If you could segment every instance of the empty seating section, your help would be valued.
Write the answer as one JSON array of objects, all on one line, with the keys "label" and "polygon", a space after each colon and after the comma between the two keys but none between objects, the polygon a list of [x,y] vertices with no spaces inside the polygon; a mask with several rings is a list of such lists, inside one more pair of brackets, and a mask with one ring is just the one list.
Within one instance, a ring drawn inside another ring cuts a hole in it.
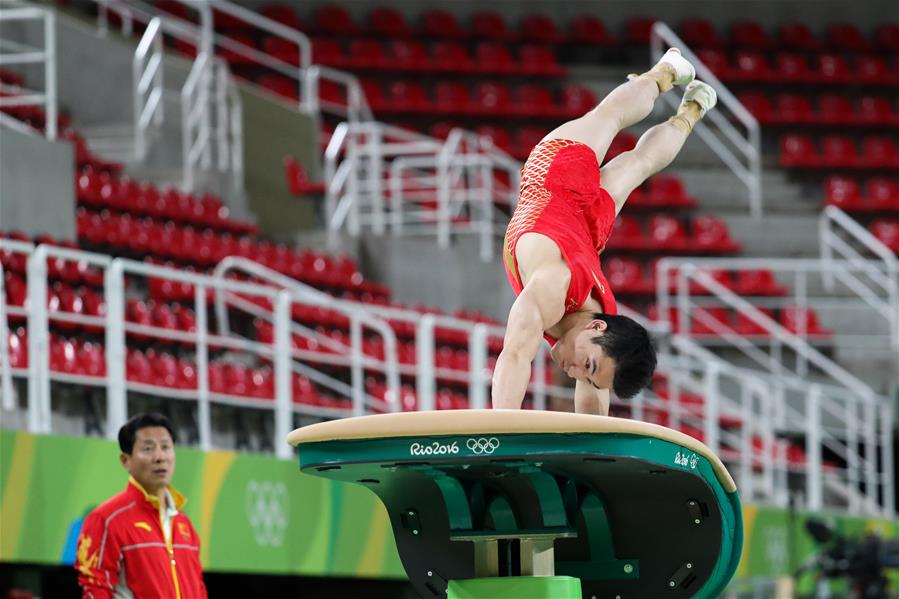
[{"label": "empty seating section", "polygon": [[796,172],[803,182],[821,181],[824,204],[836,206],[858,217],[873,235],[897,252],[896,229],[899,222],[899,144],[899,103],[896,91],[899,84],[899,24],[882,24],[868,36],[851,24],[835,22],[816,34],[801,23],[784,23],[773,32],[751,22],[732,23],[725,36],[706,20],[690,20],[681,24],[681,34],[715,73],[736,91],[737,96],[762,125],[774,133],[778,166]]},{"label": "empty seating section", "polygon": [[[537,13],[512,21],[497,11],[481,10],[463,18],[444,9],[425,10],[413,18],[385,4],[359,19],[338,4],[298,13],[295,4],[271,3],[259,11],[268,18],[311,35],[314,62],[354,72],[359,78],[376,117],[445,138],[455,125],[475,130],[521,160],[555,123],[584,114],[598,102],[593,89],[568,80],[566,64],[577,60],[581,49],[601,48],[622,65],[629,57],[620,47],[646,48],[653,18],[633,18],[619,31],[609,31],[599,17],[582,15],[564,23]],[[721,28],[699,18],[680,23],[679,34],[736,94],[765,127],[775,128],[780,167],[806,170],[824,179],[825,202],[872,217],[869,230],[899,254],[899,156],[894,133],[899,126],[897,28],[886,25],[869,37],[845,23],[814,33],[802,24],[783,24],[773,31],[746,19]],[[434,310],[391,303],[390,289],[363,278],[354,260],[264,240],[253,225],[234,220],[217,197],[192,195],[123,177],[121,166],[96,158],[65,116],[59,118],[64,137],[76,145],[77,243],[35,239],[204,272],[228,255],[244,256],[338,297],[425,313]],[[617,295],[658,319],[656,262],[661,255],[733,255],[743,251],[721,218],[689,212],[699,204],[676,176],[662,173],[632,192],[626,212],[617,219],[603,259],[604,270]],[[197,389],[196,361],[189,344],[165,338],[158,331],[196,331],[192,285],[151,278],[141,287],[128,290],[126,377],[130,384],[190,393]],[[81,263],[52,259],[49,265],[50,365],[53,373],[100,379],[106,372],[102,317],[105,313],[102,272]],[[217,395],[263,402],[275,397],[273,370],[265,360],[237,361],[221,348],[212,348],[208,372],[210,390]],[[467,341],[455,331],[436,328],[437,409],[468,408],[469,359]],[[711,341],[722,328],[762,341],[769,333],[748,315],[714,306],[694,310],[688,325],[693,336]],[[298,48],[283,39],[261,35],[242,21],[217,12],[216,27],[236,41],[298,66]],[[744,297],[777,300],[789,292],[769,270],[709,272],[719,284]],[[418,357],[413,324],[393,320],[403,383],[399,399],[404,410],[419,409],[413,374]],[[300,98],[296,81],[263,69],[238,51],[220,51],[237,74],[292,102]],[[813,311],[781,303],[780,307],[759,309],[782,327],[824,344],[832,337]],[[336,310],[296,305],[291,316],[321,337],[348,344],[350,323]],[[292,374],[293,401],[326,409],[349,410],[349,399],[336,397],[303,375]],[[24,256],[2,252],[7,305],[20,308],[28,301]],[[701,439],[702,431],[688,423],[703,411],[703,397],[673,390],[663,375],[652,386],[663,403],[677,396],[687,415],[679,428]],[[11,314],[8,344],[13,369],[28,368],[28,340],[24,318]],[[275,342],[271,322],[257,318],[241,324],[263,345]],[[293,335],[294,351],[325,355],[331,350],[312,336]],[[372,397],[387,400],[384,378],[367,371],[366,390]],[[634,148],[636,138],[624,132],[611,145],[606,160]],[[40,129],[45,117],[40,109],[4,110]],[[363,342],[366,355],[383,359],[383,340],[372,336]],[[156,2],[157,6],[183,18],[196,18],[179,2]],[[346,103],[338,88],[322,85],[323,100]],[[647,410],[646,419],[670,425],[667,410]],[[0,71],[4,89],[23,83],[14,72]],[[453,316],[467,320],[491,322],[481,314],[460,312]],[[791,462],[805,461],[796,445],[788,447]],[[501,348],[497,339],[490,347],[491,366]],[[183,43],[175,49],[194,56],[196,48]],[[6,236],[27,241],[24,235],[0,230]],[[669,321],[681,327],[676,308]],[[740,424],[722,415],[723,426]],[[301,188],[304,174],[293,172]]]}]

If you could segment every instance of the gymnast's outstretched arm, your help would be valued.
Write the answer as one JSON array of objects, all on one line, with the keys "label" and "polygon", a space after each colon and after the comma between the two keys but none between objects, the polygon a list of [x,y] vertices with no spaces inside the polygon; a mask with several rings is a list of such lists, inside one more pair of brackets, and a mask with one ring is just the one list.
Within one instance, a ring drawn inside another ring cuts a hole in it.
[{"label": "gymnast's outstretched arm", "polygon": [[511,308],[507,323],[503,349],[497,360],[492,383],[492,403],[494,409],[516,409],[520,408],[531,377],[531,365],[541,344],[543,332],[557,323],[564,314],[564,301],[568,277],[563,263],[544,266],[535,271]]}]

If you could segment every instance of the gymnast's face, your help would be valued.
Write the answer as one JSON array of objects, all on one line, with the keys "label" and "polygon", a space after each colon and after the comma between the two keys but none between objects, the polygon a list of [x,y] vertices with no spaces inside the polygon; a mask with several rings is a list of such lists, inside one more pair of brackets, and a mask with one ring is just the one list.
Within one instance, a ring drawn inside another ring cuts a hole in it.
[{"label": "gymnast's face", "polygon": [[604,334],[608,324],[603,320],[595,319],[586,324],[583,328],[571,332],[572,337],[568,343],[557,345],[553,352],[553,357],[556,362],[569,377],[583,381],[599,389],[611,389],[614,378],[616,363],[614,359],[606,355],[602,347],[594,343],[593,339]]}]

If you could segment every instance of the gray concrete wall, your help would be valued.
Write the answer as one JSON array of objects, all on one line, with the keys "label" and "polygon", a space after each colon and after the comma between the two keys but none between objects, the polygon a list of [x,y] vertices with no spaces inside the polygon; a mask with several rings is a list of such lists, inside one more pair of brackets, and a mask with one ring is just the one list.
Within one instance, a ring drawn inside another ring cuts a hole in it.
[{"label": "gray concrete wall", "polygon": [[[131,96],[131,61],[134,50],[134,44],[118,39],[113,34],[106,38],[98,36],[95,27],[66,17],[56,13],[57,57],[57,85],[60,109],[66,109],[81,126],[101,123],[130,121],[132,117]],[[43,27],[31,22],[13,22],[5,25],[2,32],[5,37],[18,40],[37,47],[43,47]],[[38,89],[43,89],[42,67],[32,66],[25,69],[17,69],[24,72],[30,85]]]},{"label": "gray concrete wall", "polygon": [[40,136],[24,134],[0,125],[0,231],[18,230],[32,236],[45,232],[57,238],[75,240],[75,204],[73,179],[74,167],[74,147],[67,142],[51,142]]}]

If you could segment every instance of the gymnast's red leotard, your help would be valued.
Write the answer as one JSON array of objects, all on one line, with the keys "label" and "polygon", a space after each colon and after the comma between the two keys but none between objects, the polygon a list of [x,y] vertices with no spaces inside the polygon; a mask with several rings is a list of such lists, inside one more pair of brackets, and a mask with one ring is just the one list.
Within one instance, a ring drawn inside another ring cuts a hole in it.
[{"label": "gymnast's red leotard", "polygon": [[563,139],[553,139],[538,144],[531,152],[522,170],[519,202],[507,229],[504,244],[504,263],[508,279],[517,296],[524,289],[519,275],[515,250],[518,240],[524,233],[535,232],[547,236],[555,242],[571,272],[571,279],[566,298],[565,315],[582,308],[591,292],[601,305],[604,313],[617,314],[617,305],[609,285],[600,268],[599,253],[604,249],[615,218],[615,204],[609,193],[600,187],[600,169],[594,152],[587,144]]}]

